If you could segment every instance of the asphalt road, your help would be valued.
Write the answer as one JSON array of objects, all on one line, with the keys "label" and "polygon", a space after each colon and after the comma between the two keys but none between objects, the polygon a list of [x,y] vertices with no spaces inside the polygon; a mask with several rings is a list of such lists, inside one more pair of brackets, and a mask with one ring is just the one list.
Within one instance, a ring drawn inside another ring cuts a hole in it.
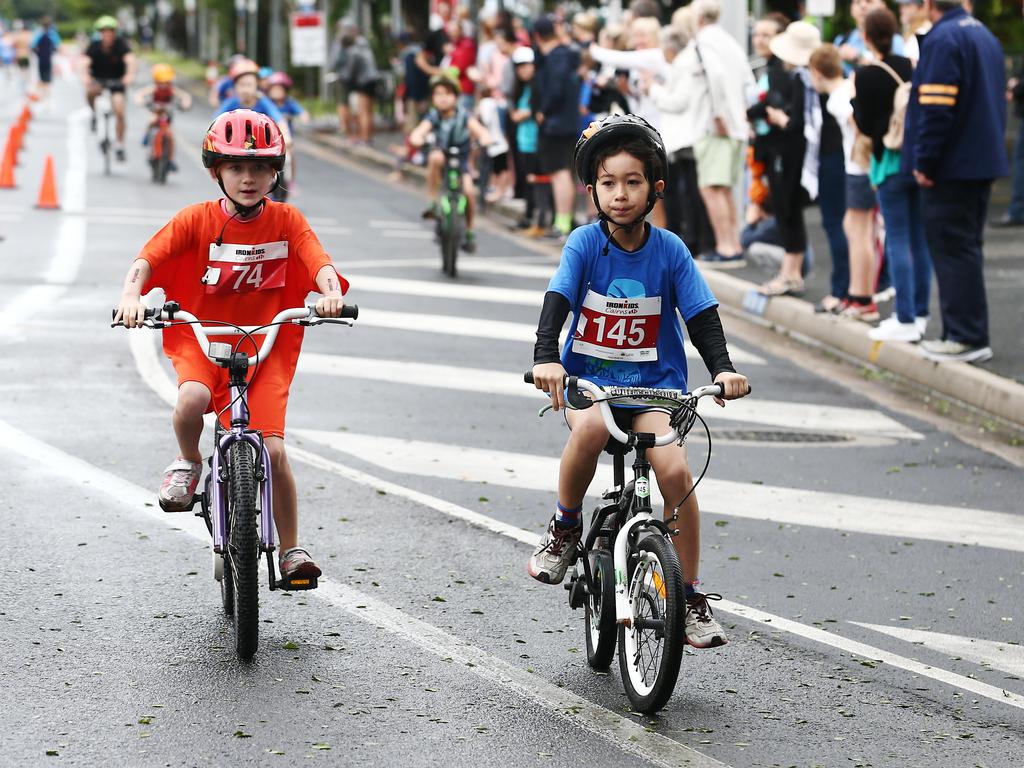
[{"label": "asphalt road", "polygon": [[[105,178],[76,83],[59,82],[55,109],[32,120],[17,173],[19,188],[0,193],[0,451],[5,467],[0,506],[7,531],[9,576],[0,582],[0,637],[6,660],[0,704],[0,763],[147,766],[271,764],[449,765],[1018,766],[1024,750],[1024,656],[1021,645],[1024,526],[1021,451],[931,413],[922,404],[829,357],[728,317],[733,357],[754,383],[756,398],[705,411],[715,437],[711,470],[698,492],[704,511],[703,582],[726,599],[716,606],[732,641],[725,648],[686,654],[676,694],[658,718],[632,715],[616,671],[596,676],[586,664],[581,613],[569,610],[563,590],[534,583],[525,574],[525,559],[548,517],[564,428],[557,418],[536,419],[540,399],[518,381],[531,360],[532,328],[553,260],[485,224],[478,257],[464,259],[458,281],[443,279],[430,233],[417,218],[424,198],[313,148],[299,152],[300,180],[292,200],[307,214],[346,277],[362,313],[356,328],[321,327],[309,331],[289,410],[289,443],[300,491],[302,537],[326,571],[316,593],[263,593],[260,652],[246,665],[234,657],[201,523],[187,515],[164,515],[155,506],[155,488],[175,451],[169,420],[173,384],[153,333],[111,330],[107,322],[126,268],[146,239],[179,207],[217,194],[199,161],[198,144],[209,115],[202,107],[177,119],[180,171],[165,188],[150,185],[140,140],[145,115],[131,111],[128,161]],[[45,153],[55,155],[62,211],[33,209]],[[15,119],[21,104],[3,84],[0,129]],[[691,462],[703,462],[701,443],[692,442]],[[704,382],[695,362],[691,385]]]}]

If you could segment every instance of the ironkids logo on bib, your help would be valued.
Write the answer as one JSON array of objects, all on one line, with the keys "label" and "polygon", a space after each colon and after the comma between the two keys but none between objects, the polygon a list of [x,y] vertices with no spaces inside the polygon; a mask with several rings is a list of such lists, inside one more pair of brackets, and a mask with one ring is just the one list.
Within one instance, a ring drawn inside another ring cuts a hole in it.
[{"label": "ironkids logo on bib", "polygon": [[280,288],[285,285],[288,251],[288,241],[281,241],[258,244],[221,244],[211,243],[207,271],[202,279],[208,294],[246,293],[261,290]]},{"label": "ironkids logo on bib", "polygon": [[661,318],[661,297],[618,298],[601,295],[592,290],[588,290],[579,318],[571,349],[576,353],[613,361],[648,362],[658,360],[657,342]]}]

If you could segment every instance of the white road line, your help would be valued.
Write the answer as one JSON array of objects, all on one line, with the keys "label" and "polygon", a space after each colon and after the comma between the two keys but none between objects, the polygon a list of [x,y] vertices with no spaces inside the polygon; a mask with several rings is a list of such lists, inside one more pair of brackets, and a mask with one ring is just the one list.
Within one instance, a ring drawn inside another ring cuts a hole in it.
[{"label": "white road line", "polygon": [[[52,305],[75,281],[84,256],[86,243],[86,221],[79,216],[68,215],[63,211],[53,213],[57,216],[57,230],[52,258],[40,284],[35,285],[22,292],[0,312],[0,336],[8,334],[17,327],[27,327],[32,321],[33,314],[39,307]],[[85,123],[88,118],[88,109],[83,107],[67,117],[69,164],[65,174],[66,205],[73,209],[80,208],[84,200],[87,168],[86,163],[86,134]]]},{"label": "white road line", "polygon": [[[523,383],[521,373],[357,357],[302,352],[299,361],[300,370],[310,373],[430,387],[530,399],[542,404],[544,395],[534,388]],[[733,421],[787,428],[836,432],[903,439],[923,439],[922,435],[907,428],[880,412],[874,410],[757,399],[732,401],[722,409],[707,401],[700,411],[712,421]]]},{"label": "white road line", "polygon": [[[700,483],[697,493],[702,509],[727,516],[886,536],[982,546],[1024,553],[1024,516],[976,509],[941,506],[707,478]],[[407,474],[489,484],[535,491],[552,491],[556,486],[559,458],[363,434],[293,428],[291,433],[380,467]],[[593,496],[612,484],[608,465],[601,465],[598,478],[590,487]],[[652,498],[660,500],[660,492],[652,488]]]},{"label": "white road line", "polygon": [[914,643],[951,656],[963,658],[982,665],[989,666],[1009,673],[1015,676],[1024,678],[1024,649],[1022,645],[915,629],[858,622],[849,623],[894,637],[909,643]]},{"label": "white road line", "polygon": [[[893,666],[969,691],[998,702],[1024,709],[1024,697],[904,657],[864,644],[856,643],[824,631],[732,602],[723,600],[716,605],[720,610],[791,633],[822,644],[855,653],[866,658],[883,660]],[[383,490],[390,495],[406,499],[481,528],[498,533],[530,546],[535,546],[539,534],[508,525],[452,503],[384,480],[332,461],[296,446],[289,446],[289,455],[299,461],[371,488]],[[160,365],[154,341],[137,332],[130,334],[130,347],[136,367],[144,381],[167,403],[173,407],[176,400],[176,388]]]},{"label": "white road line", "polygon": [[715,609],[725,611],[759,623],[770,629],[791,633],[812,641],[824,643],[864,659],[874,660],[972,693],[990,700],[1024,710],[1024,696],[939,668],[816,628],[772,614],[723,600],[715,604]]},{"label": "white road line", "polygon": [[419,221],[403,220],[388,220],[370,219],[368,223],[371,228],[378,229],[413,229],[420,230],[424,228],[423,223]]},{"label": "white road line", "polygon": [[[515,289],[486,286],[467,285],[462,283],[425,281],[367,275],[361,274],[353,283],[353,287],[361,291],[451,299],[526,306],[539,308],[543,300],[543,292],[536,290]],[[432,237],[431,233],[426,233],[428,237]]]},{"label": "white road line", "polygon": [[422,230],[404,229],[397,229],[393,230],[383,230],[378,233],[381,237],[393,239],[407,239],[427,241],[431,240],[435,237],[432,232]]},{"label": "white road line", "polygon": [[[399,312],[375,309],[364,305],[360,307],[359,325],[437,334],[520,342],[534,344],[536,340],[536,326],[524,323],[490,320],[473,317]],[[745,366],[766,364],[765,359],[736,347],[730,347],[730,357],[735,364]],[[687,358],[703,366],[698,353],[688,344],[686,350]],[[362,288],[361,277],[353,277],[353,296]],[[560,345],[564,340],[564,331]]]},{"label": "white road line", "polygon": [[[458,263],[460,273],[473,273],[496,274],[542,280],[547,282],[555,272],[555,264],[511,263],[505,260],[491,260],[474,257],[460,256]],[[370,259],[354,261],[343,261],[339,259],[339,267],[342,271],[366,268],[391,268],[422,267],[440,269],[440,258],[435,256],[430,258],[420,258]]]},{"label": "white road line", "polygon": [[321,225],[313,226],[313,232],[319,236],[349,236],[354,232],[351,228],[339,226]]},{"label": "white road line", "polygon": [[[661,735],[648,731],[640,725],[522,669],[426,622],[414,618],[359,590],[325,578],[312,596],[341,609],[355,618],[398,637],[403,641],[443,659],[454,659],[461,668],[500,688],[506,689],[539,706],[547,712],[604,739],[614,748],[665,767],[683,765],[707,768],[719,768],[723,763]],[[155,497],[152,492],[47,444],[0,420],[0,446],[25,458],[47,473],[96,494],[104,495],[136,516],[141,514],[204,543],[210,540],[203,522],[189,514],[168,515],[151,506]]]}]

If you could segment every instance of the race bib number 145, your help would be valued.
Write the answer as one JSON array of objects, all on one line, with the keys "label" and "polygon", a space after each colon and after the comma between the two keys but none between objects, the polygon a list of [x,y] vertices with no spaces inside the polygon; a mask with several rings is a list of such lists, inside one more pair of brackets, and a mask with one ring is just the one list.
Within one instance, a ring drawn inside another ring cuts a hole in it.
[{"label": "race bib number 145", "polygon": [[657,342],[661,318],[661,297],[623,298],[608,297],[589,290],[582,306],[571,349],[576,353],[613,361],[649,362],[658,360]]},{"label": "race bib number 145", "polygon": [[202,279],[208,294],[244,293],[283,287],[285,283],[288,252],[288,241],[279,241],[270,243],[254,244],[225,244],[218,246],[211,242],[207,271]]}]

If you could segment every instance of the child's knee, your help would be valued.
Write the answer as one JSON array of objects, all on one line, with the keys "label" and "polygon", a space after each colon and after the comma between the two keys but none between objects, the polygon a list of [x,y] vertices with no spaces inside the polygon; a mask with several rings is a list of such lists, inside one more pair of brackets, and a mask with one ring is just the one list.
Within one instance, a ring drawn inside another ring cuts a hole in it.
[{"label": "child's knee", "polygon": [[177,402],[175,410],[177,415],[187,417],[202,417],[208,408],[211,398],[210,390],[204,385],[198,382],[189,381],[182,384],[179,388]]},{"label": "child's knee", "polygon": [[271,464],[275,471],[282,471],[286,470],[288,466],[287,455],[283,439],[279,437],[270,436],[265,439],[265,443],[271,462]]},{"label": "child's knee", "polygon": [[602,421],[590,419],[584,419],[573,425],[569,442],[571,446],[590,455],[598,455],[605,446],[609,438],[609,434]]},{"label": "child's knee", "polygon": [[659,487],[663,489],[679,489],[688,490],[692,485],[692,474],[688,466],[684,461],[678,460],[674,460],[663,466],[654,468]]}]

